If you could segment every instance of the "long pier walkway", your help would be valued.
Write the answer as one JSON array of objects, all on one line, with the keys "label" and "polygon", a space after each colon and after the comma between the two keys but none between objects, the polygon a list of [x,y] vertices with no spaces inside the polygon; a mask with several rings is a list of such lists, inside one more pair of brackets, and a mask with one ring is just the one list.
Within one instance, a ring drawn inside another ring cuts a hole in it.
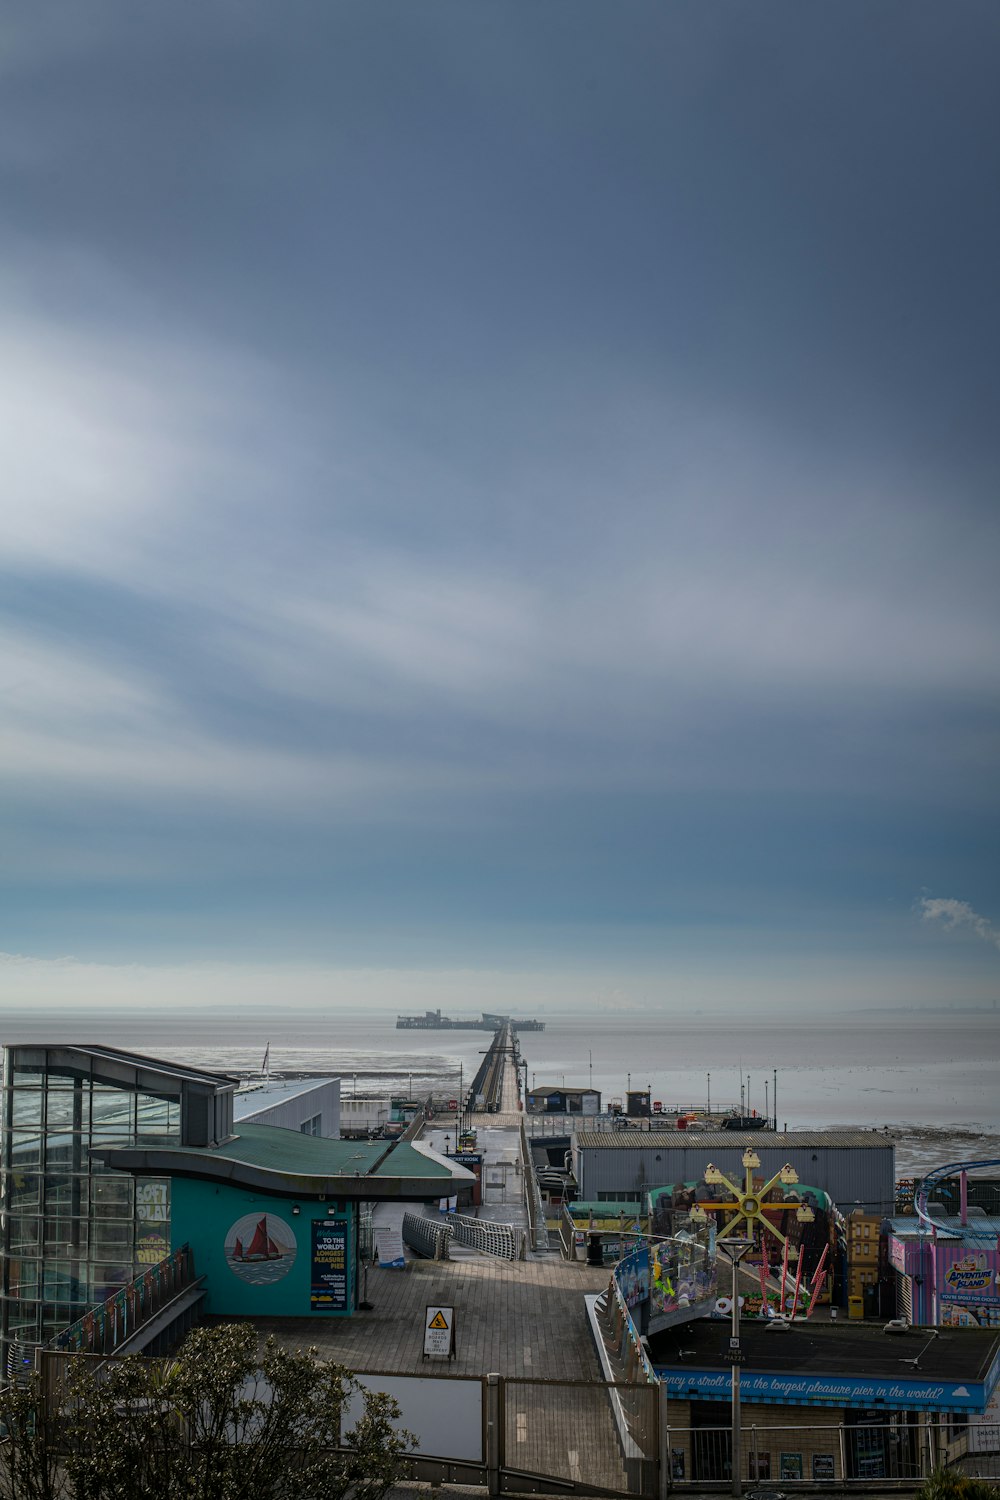
[{"label": "long pier walkway", "polygon": [[[461,1127],[476,1132],[475,1150],[482,1158],[482,1202],[478,1208],[465,1210],[481,1219],[514,1226],[526,1232],[528,1259],[537,1257],[532,1247],[525,1198],[525,1183],[520,1141],[521,1107],[516,1040],[508,1024],[497,1032],[467,1097],[470,1105],[481,1098],[483,1108],[467,1110],[461,1117]],[[460,1120],[456,1115],[426,1123],[419,1139],[434,1150],[448,1156],[457,1150]],[[420,1212],[418,1205],[396,1205],[379,1203],[374,1212],[374,1225],[402,1222],[403,1211]],[[454,1259],[480,1258],[483,1253],[453,1244],[450,1252]],[[437,1206],[428,1204],[422,1210],[428,1218],[439,1220],[442,1216]],[[544,1252],[537,1258],[549,1259]]]}]

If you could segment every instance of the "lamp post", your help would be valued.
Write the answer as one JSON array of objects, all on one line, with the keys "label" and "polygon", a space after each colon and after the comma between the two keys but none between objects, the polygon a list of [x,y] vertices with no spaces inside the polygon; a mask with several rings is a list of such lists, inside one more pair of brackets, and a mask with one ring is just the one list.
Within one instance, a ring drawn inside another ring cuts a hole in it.
[{"label": "lamp post", "polygon": [[717,1240],[717,1247],[732,1264],[732,1303],[729,1359],[731,1364],[732,1423],[731,1446],[731,1492],[733,1496],[741,1497],[741,1438],[740,1377],[739,1368],[742,1358],[740,1347],[739,1316],[738,1271],[740,1263],[753,1247],[754,1243],[752,1239],[725,1238]]}]

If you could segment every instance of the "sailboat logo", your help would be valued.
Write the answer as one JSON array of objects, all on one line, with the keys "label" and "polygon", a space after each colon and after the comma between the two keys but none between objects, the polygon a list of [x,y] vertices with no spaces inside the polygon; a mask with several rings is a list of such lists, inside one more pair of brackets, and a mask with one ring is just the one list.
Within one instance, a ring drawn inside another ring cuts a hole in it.
[{"label": "sailboat logo", "polygon": [[283,1219],[271,1213],[244,1215],[230,1227],[225,1242],[225,1254],[230,1270],[246,1282],[259,1286],[271,1284],[281,1279],[287,1274],[295,1260],[297,1247],[293,1228]]}]

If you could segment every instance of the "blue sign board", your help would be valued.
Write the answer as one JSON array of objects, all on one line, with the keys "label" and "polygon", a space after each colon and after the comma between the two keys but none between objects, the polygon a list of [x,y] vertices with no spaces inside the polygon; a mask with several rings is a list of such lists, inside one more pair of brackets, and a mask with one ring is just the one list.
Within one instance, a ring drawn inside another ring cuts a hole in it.
[{"label": "blue sign board", "polygon": [[346,1312],[348,1307],[347,1256],[348,1226],[344,1220],[313,1220],[312,1229],[312,1249],[310,1306],[313,1312]]},{"label": "blue sign board", "polygon": [[[952,1383],[932,1379],[922,1380],[883,1378],[865,1378],[811,1373],[761,1373],[743,1369],[740,1378],[741,1399],[766,1404],[799,1404],[866,1408],[878,1404],[894,1409],[981,1412],[986,1408],[987,1391],[983,1382]],[[674,1398],[721,1400],[728,1398],[731,1388],[730,1370],[707,1370],[689,1367],[669,1368],[657,1366],[656,1375]]]},{"label": "blue sign board", "polygon": [[650,1265],[648,1245],[640,1244],[620,1261],[615,1272],[618,1283],[627,1304],[631,1308],[641,1301],[648,1299],[650,1294]]}]

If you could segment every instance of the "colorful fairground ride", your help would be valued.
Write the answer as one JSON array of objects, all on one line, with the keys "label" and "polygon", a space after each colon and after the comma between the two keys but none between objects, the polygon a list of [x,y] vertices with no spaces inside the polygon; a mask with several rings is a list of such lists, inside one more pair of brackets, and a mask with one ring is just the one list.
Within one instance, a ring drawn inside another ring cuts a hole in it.
[{"label": "colorful fairground ride", "polygon": [[996,1158],[950,1163],[932,1170],[917,1184],[913,1204],[917,1223],[906,1217],[892,1218],[888,1244],[889,1261],[896,1272],[901,1303],[911,1321],[943,1326],[1000,1328],[1000,1181],[996,1174],[1000,1161]]},{"label": "colorful fairground ride", "polygon": [[[836,1249],[837,1210],[825,1190],[801,1184],[794,1168],[787,1163],[767,1181],[759,1174],[760,1158],[751,1146],[743,1152],[744,1182],[738,1185],[711,1162],[706,1166],[701,1183],[686,1183],[653,1190],[647,1195],[651,1230],[670,1233],[685,1223],[693,1227],[713,1223],[717,1240],[733,1236],[754,1242],[755,1249],[744,1263],[745,1271],[754,1276],[760,1287],[741,1293],[742,1314],[764,1318],[810,1316],[818,1304],[830,1302],[833,1259]],[[731,1314],[731,1296],[719,1296],[714,1309],[720,1317]]]}]

